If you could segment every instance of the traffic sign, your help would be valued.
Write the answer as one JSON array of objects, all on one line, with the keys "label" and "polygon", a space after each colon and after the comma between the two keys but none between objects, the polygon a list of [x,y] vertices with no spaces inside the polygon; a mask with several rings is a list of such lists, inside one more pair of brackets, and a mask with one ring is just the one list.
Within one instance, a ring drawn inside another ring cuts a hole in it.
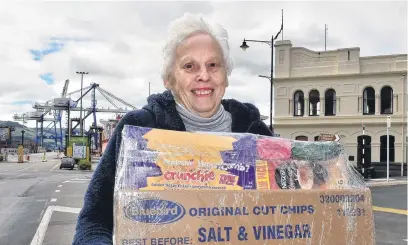
[{"label": "traffic sign", "polygon": [[338,142],[340,140],[340,136],[335,134],[320,134],[320,137],[319,135],[318,141],[333,141]]}]

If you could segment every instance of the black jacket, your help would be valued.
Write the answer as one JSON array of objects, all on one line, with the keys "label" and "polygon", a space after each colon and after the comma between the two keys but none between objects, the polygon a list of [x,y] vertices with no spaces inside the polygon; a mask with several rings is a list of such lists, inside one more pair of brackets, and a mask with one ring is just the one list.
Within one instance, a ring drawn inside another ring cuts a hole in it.
[{"label": "black jacket", "polygon": [[[76,228],[73,245],[110,245],[114,242],[112,241],[113,225],[113,200],[116,165],[121,139],[121,132],[124,125],[130,125],[179,131],[186,131],[185,127],[176,109],[175,102],[171,92],[166,91],[163,93],[149,96],[148,100],[148,104],[141,109],[130,112],[125,115],[118,124],[96,169],[87,190],[84,200],[84,205],[79,215]],[[225,110],[231,113],[232,119],[232,132],[245,133],[250,133],[269,136],[273,135],[269,128],[260,119],[260,114],[258,109],[254,105],[247,103],[241,103],[233,99],[221,100]]]}]

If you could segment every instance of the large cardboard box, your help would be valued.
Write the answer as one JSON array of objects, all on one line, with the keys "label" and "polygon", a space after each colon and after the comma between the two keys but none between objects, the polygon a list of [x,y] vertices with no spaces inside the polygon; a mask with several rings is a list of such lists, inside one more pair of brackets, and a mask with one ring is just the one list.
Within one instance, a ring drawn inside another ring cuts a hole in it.
[{"label": "large cardboard box", "polygon": [[341,245],[349,244],[362,245],[371,245],[375,244],[373,217],[371,202],[371,194],[369,189],[362,188],[350,190],[287,190],[265,191],[192,191],[181,190],[177,191],[143,191],[119,190],[116,197],[115,238],[115,244],[128,245],[169,245],[200,244],[229,245],[245,244],[252,245],[276,244]]},{"label": "large cardboard box", "polygon": [[180,132],[130,126],[125,126],[122,132],[122,139],[115,180],[114,243],[118,245],[174,245],[197,244],[230,245],[300,244],[315,245],[375,245],[373,217],[370,191],[361,177],[349,163],[347,154],[338,142],[305,142],[248,134],[225,134]]}]

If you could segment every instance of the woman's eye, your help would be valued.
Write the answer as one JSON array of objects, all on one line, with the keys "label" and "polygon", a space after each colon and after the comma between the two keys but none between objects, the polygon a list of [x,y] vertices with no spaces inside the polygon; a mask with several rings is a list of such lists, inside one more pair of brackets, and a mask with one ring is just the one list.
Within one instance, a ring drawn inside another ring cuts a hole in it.
[{"label": "woman's eye", "polygon": [[210,63],[210,67],[216,67],[217,65],[217,63]]},{"label": "woman's eye", "polygon": [[187,69],[192,69],[193,67],[193,65],[191,64],[188,64],[184,65],[184,68]]}]

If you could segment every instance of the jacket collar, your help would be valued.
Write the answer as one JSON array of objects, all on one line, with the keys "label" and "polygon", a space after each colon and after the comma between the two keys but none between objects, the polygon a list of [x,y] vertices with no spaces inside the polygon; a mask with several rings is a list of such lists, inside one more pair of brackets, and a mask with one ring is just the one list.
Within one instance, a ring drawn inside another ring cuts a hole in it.
[{"label": "jacket collar", "polygon": [[[151,110],[156,117],[156,124],[161,128],[167,128],[171,125],[171,129],[182,131],[186,130],[181,118],[177,112],[174,98],[171,91],[166,90],[165,92],[158,94],[150,95],[148,98],[148,105],[143,108]],[[232,132],[242,133],[252,131],[255,124],[257,125],[261,123],[259,110],[253,104],[239,102],[233,99],[223,99],[221,102],[225,110],[232,114]]]}]

